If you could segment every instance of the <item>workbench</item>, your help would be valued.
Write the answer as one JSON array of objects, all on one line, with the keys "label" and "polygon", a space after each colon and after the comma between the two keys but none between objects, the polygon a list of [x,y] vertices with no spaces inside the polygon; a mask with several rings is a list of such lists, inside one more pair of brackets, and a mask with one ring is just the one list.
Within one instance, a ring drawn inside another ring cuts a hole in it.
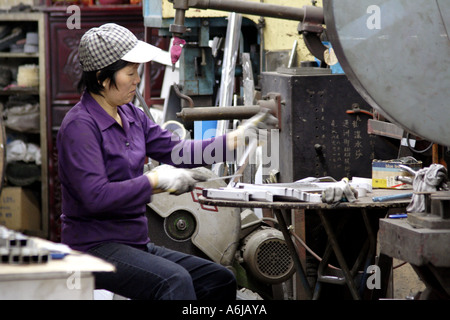
[{"label": "workbench", "polygon": [[[303,296],[307,299],[319,299],[322,283],[346,284],[351,294],[352,298],[358,300],[362,298],[362,292],[358,288],[356,281],[357,276],[361,278],[361,266],[366,266],[375,263],[377,232],[378,225],[373,227],[371,214],[374,210],[385,212],[383,216],[377,218],[384,218],[390,211],[401,211],[406,208],[411,200],[407,198],[388,201],[376,202],[371,199],[375,197],[397,195],[413,192],[409,190],[380,189],[376,189],[362,197],[358,198],[355,202],[340,202],[336,204],[329,204],[316,202],[284,201],[267,202],[259,201],[242,201],[211,199],[200,195],[199,202],[206,205],[246,208],[259,208],[271,210],[278,223],[292,257],[303,288]],[[301,262],[301,258],[293,242],[290,231],[291,227],[287,224],[288,210],[296,215],[303,214],[307,211],[312,211],[320,217],[320,221],[327,235],[327,245],[318,269],[317,279],[314,290],[311,289],[305,274],[305,269]],[[367,234],[367,238],[351,270],[342,252],[341,247],[338,241],[339,227],[330,222],[335,219],[337,212],[343,211],[362,215]],[[326,275],[328,261],[333,253],[337,258],[340,275]],[[382,283],[383,288],[373,295],[372,299],[384,296],[386,292],[387,283]],[[367,279],[366,268],[363,268],[362,275],[363,279]],[[381,270],[381,273],[390,272],[390,270]]]},{"label": "workbench", "polygon": [[[47,262],[43,263],[15,264],[0,264],[0,300],[92,300],[95,287],[94,276],[93,272],[111,272],[115,271],[115,267],[111,264],[96,257],[76,251],[70,250],[70,252],[60,259],[51,259]],[[40,243],[44,247],[48,241],[36,238],[33,240]]]}]

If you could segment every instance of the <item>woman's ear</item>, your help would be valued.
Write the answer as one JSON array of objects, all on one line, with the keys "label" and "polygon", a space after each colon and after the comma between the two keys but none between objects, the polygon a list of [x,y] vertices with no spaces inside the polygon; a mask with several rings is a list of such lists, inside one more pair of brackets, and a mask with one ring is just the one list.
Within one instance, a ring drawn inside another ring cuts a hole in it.
[{"label": "woman's ear", "polygon": [[96,74],[96,76],[98,84],[104,88],[105,86],[105,81],[106,81],[105,79],[102,83],[99,79],[100,71],[97,71]]},{"label": "woman's ear", "polygon": [[110,79],[108,78],[104,80],[101,85],[104,87],[102,88],[107,88],[105,87],[109,86],[110,82]]}]

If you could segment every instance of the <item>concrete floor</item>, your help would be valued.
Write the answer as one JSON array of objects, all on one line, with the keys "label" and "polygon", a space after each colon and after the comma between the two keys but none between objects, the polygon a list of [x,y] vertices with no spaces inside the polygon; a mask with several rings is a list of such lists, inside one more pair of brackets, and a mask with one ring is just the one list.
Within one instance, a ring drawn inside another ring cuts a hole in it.
[{"label": "concrete floor", "polygon": [[[410,297],[416,295],[416,293],[424,290],[425,286],[418,276],[412,268],[408,263],[397,268],[393,272],[393,299],[406,299],[406,297]],[[402,261],[393,258],[393,266],[401,265]]]}]

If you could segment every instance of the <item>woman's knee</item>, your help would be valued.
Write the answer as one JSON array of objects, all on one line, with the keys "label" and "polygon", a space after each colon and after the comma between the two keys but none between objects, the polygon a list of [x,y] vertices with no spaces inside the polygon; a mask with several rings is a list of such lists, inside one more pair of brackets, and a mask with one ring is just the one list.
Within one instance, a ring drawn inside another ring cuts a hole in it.
[{"label": "woman's knee", "polygon": [[158,299],[181,300],[195,300],[196,296],[192,278],[188,271],[183,268],[178,268],[171,276],[161,281],[161,285],[155,293],[155,297]]}]

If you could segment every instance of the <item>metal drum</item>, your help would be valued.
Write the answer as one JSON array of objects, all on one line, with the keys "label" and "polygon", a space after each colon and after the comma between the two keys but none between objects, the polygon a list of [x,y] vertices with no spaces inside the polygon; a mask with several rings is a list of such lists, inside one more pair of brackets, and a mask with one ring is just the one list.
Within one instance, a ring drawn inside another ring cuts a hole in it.
[{"label": "metal drum", "polygon": [[450,1],[446,0],[429,1],[425,0],[323,0],[324,11],[327,34],[339,61],[350,81],[366,101],[388,119],[406,130],[427,140],[446,146],[450,146],[450,104],[450,45],[448,33],[450,29]]}]

